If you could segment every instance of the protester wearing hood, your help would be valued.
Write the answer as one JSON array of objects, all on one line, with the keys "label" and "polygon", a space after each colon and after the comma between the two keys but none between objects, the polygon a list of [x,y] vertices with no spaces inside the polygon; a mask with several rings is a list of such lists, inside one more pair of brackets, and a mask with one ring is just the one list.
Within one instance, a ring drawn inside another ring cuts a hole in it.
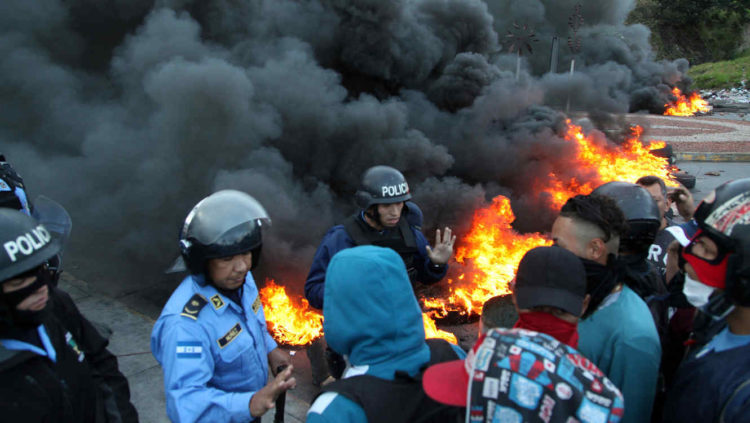
[{"label": "protester wearing hood", "polygon": [[621,270],[617,264],[616,256],[619,248],[620,238],[627,228],[623,213],[611,198],[591,194],[575,196],[566,202],[554,223],[551,234],[555,244],[572,252],[579,257],[586,270],[587,278],[587,292],[591,297],[589,306],[578,325],[579,339],[578,349],[586,357],[593,361],[623,393],[628,408],[622,421],[639,423],[650,421],[661,355],[661,347],[657,331],[647,305],[633,290],[623,283]]},{"label": "protester wearing hood", "polygon": [[[179,241],[182,258],[191,274],[186,277],[171,296],[154,326],[151,337],[151,351],[163,369],[168,417],[174,422],[260,422],[260,417],[273,407],[278,395],[295,386],[289,354],[279,349],[268,332],[262,304],[251,271],[259,261],[262,246],[261,225],[271,223],[265,210],[252,196],[233,190],[223,190],[206,197],[191,210],[184,222]],[[269,368],[275,376],[269,381]]]},{"label": "protester wearing hood", "polygon": [[689,302],[710,318],[721,324],[726,323],[723,328],[701,348],[694,349],[681,365],[668,394],[664,415],[664,422],[700,421],[746,422],[750,413],[750,177],[723,184],[707,196],[695,211],[694,217],[699,227],[698,231],[680,253],[680,267],[685,273],[684,293]]},{"label": "protester wearing hood", "polygon": [[325,235],[315,254],[305,285],[305,295],[311,306],[319,309],[323,308],[326,271],[331,258],[339,251],[359,245],[373,245],[390,248],[397,252],[406,266],[410,281],[428,284],[437,282],[445,276],[455,240],[450,228],[436,231],[436,244],[432,249],[421,231],[422,213],[420,209],[410,202],[411,194],[407,181],[398,170],[388,166],[375,166],[365,172],[355,197],[360,210],[341,225],[334,226]]},{"label": "protester wearing hood", "polygon": [[576,350],[546,334],[522,329],[493,328],[479,338],[465,359],[452,361],[431,366],[424,374],[423,387],[428,396],[441,403],[465,410],[463,422],[536,422],[559,423],[577,422],[586,423],[618,423],[626,410],[622,395],[615,385],[593,364]]},{"label": "protester wearing hood", "polygon": [[397,253],[391,249],[373,246],[360,246],[341,251],[332,258],[326,276],[325,300],[323,305],[324,329],[329,347],[345,357],[347,364],[342,379],[325,386],[308,411],[307,422],[352,422],[387,423],[422,421],[454,421],[451,415],[456,411],[436,403],[425,396],[419,381],[421,371],[429,364],[461,358],[466,355],[458,347],[441,340],[426,340],[421,310],[412,292],[405,266]]}]

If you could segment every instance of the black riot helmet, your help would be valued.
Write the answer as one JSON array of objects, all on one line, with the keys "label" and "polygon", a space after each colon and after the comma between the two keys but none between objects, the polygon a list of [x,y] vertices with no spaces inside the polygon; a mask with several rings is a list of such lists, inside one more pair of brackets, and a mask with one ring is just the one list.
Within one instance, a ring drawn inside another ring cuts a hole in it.
[{"label": "black riot helmet", "polygon": [[[750,307],[750,178],[744,178],[725,183],[717,188],[702,201],[694,213],[694,217],[701,231],[715,242],[726,261],[725,290],[731,300],[735,303],[746,307]],[[716,263],[706,263],[707,266],[716,265]],[[723,261],[721,256],[716,261]]]},{"label": "black riot helmet", "polygon": [[206,261],[210,259],[231,256],[253,251],[251,269],[255,268],[258,262],[262,247],[261,228],[262,223],[270,224],[270,218],[261,204],[248,194],[234,190],[222,190],[210,195],[196,204],[185,219],[180,235],[180,248],[182,257],[189,271],[194,274],[204,274],[206,270]]},{"label": "black riot helmet", "polygon": [[661,225],[661,218],[657,204],[648,191],[640,185],[618,181],[606,183],[596,188],[592,193],[612,198],[616,203],[623,213],[628,225],[627,231],[621,235],[619,251],[623,253],[630,254],[639,254],[646,253],[653,242]]},{"label": "black riot helmet", "polygon": [[402,173],[392,167],[380,165],[369,168],[363,175],[359,188],[356,193],[356,202],[359,207],[365,210],[376,204],[389,204],[408,201],[411,197],[409,187]]},{"label": "black riot helmet", "polygon": [[16,277],[45,263],[60,251],[60,242],[57,237],[53,237],[47,229],[33,218],[17,210],[6,208],[0,208],[0,243],[2,247],[0,254],[0,282]]}]

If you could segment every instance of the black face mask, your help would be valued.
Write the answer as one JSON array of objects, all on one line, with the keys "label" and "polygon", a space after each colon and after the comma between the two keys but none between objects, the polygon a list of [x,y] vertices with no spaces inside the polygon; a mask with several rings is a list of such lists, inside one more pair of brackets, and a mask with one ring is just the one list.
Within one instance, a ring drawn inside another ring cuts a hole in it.
[{"label": "black face mask", "polygon": [[591,297],[589,304],[586,311],[582,317],[584,319],[594,313],[607,295],[609,295],[617,284],[618,280],[618,272],[615,263],[615,259],[614,255],[608,255],[607,266],[594,261],[579,257],[579,259],[585,268],[587,280],[587,292]]},{"label": "black face mask", "polygon": [[622,281],[642,298],[645,298],[651,295],[657,294],[659,289],[658,282],[654,280],[652,271],[647,259],[648,252],[640,254],[626,255],[622,255],[616,258],[618,267],[622,276]]},{"label": "black face mask", "polygon": [[21,329],[28,329],[36,327],[43,322],[47,315],[48,304],[41,310],[34,311],[28,310],[19,310],[15,307],[43,286],[48,285],[51,279],[51,274],[45,265],[37,268],[18,277],[25,278],[35,274],[36,279],[33,283],[21,289],[8,293],[2,293],[0,297],[5,304],[9,308],[12,325]]}]

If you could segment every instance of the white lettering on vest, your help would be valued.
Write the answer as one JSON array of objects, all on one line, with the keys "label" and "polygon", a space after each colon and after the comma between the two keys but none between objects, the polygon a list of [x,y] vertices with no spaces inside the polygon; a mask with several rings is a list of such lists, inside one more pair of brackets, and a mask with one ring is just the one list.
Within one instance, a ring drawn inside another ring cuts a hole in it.
[{"label": "white lettering on vest", "polygon": [[659,256],[661,254],[662,250],[660,246],[656,244],[652,244],[649,249],[649,251],[648,260],[655,261],[653,262],[658,262]]},{"label": "white lettering on vest", "polygon": [[51,237],[48,231],[41,225],[39,225],[30,232],[21,235],[14,240],[8,241],[3,244],[5,250],[12,263],[15,262],[19,252],[27,256],[44,247],[50,241]]},{"label": "white lettering on vest", "polygon": [[390,197],[406,194],[409,192],[408,184],[405,182],[398,185],[382,186],[381,191],[382,189],[382,196],[385,197],[387,196]]}]

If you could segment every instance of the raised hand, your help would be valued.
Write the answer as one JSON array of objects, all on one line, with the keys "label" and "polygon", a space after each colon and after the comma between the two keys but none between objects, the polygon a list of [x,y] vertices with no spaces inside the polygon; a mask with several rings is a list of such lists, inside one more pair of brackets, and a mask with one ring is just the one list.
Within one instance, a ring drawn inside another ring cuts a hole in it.
[{"label": "raised hand", "polygon": [[441,233],[440,229],[436,229],[436,241],[434,247],[427,246],[426,248],[428,256],[432,263],[441,265],[447,263],[453,255],[453,248],[456,238],[449,227],[446,227],[441,238]]}]

